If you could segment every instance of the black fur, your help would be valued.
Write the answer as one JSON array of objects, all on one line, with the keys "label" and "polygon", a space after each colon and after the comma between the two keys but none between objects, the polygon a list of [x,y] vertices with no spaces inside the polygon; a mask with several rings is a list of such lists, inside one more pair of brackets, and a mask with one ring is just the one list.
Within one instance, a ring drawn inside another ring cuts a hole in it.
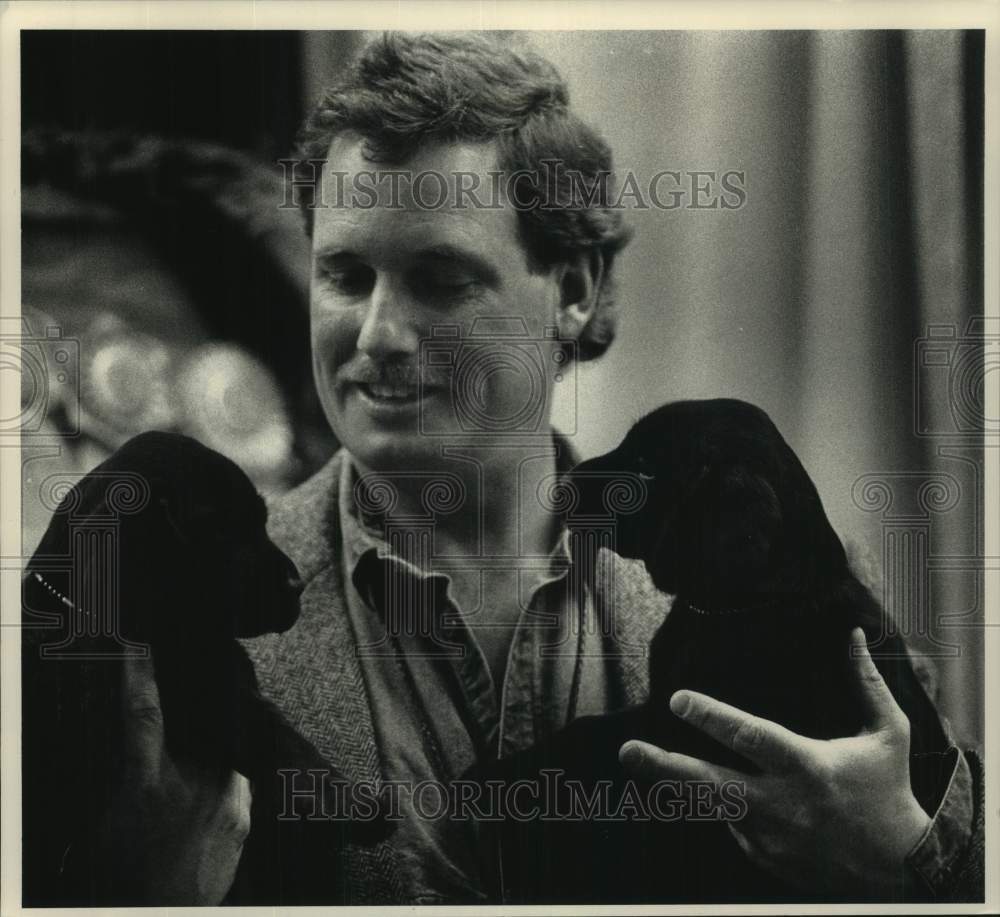
[{"label": "black fur", "polygon": [[[123,745],[122,653],[149,645],[163,714],[166,749],[177,760],[239,771],[252,782],[252,828],[232,899],[255,903],[300,903],[331,894],[330,857],[339,843],[373,841],[386,832],[382,820],[367,824],[278,822],[282,791],[277,768],[320,768],[335,782],[340,776],[260,693],[252,663],[236,639],[287,630],[298,618],[301,587],[294,564],[266,536],[266,506],[245,474],[234,463],[186,436],[148,432],[131,440],[73,487],[54,515],[24,579],[23,684],[23,754],[24,904],[30,906],[139,904],[125,877],[101,866],[92,831],[107,810],[121,776]],[[113,588],[101,540],[118,549],[117,622],[113,637],[105,623],[47,657],[71,631],[73,613],[52,591],[74,597],[84,612],[94,611],[97,592]],[[122,501],[123,487],[137,481],[148,502],[134,513]],[[119,521],[114,537],[97,535],[108,518]]]},{"label": "black fur", "polygon": [[[576,467],[569,477],[581,496],[574,517],[603,516],[602,486],[617,475],[642,476],[649,495],[640,511],[617,519],[617,552],[643,561],[658,589],[675,596],[673,608],[653,640],[650,656],[650,699],[645,705],[605,716],[579,719],[547,742],[476,771],[480,779],[539,780],[543,768],[558,769],[592,793],[599,780],[611,780],[611,810],[622,799],[626,783],[617,755],[622,743],[635,738],[753,774],[754,767],[671,714],[667,701],[678,688],[694,689],[817,739],[855,735],[863,725],[848,666],[849,633],[855,625],[864,628],[877,665],[911,722],[911,783],[918,800],[929,813],[935,812],[948,766],[947,745],[936,714],[878,603],[849,570],[845,553],[806,471],[763,410],[735,399],[668,403],[638,422],[615,451]],[[660,797],[665,809],[685,804],[688,820],[508,822],[482,826],[490,858],[502,850],[504,869],[494,891],[512,902],[773,901],[816,897],[787,887],[749,864],[722,822],[690,820],[698,811],[690,789]],[[565,812],[569,797],[563,789],[554,795]]]}]

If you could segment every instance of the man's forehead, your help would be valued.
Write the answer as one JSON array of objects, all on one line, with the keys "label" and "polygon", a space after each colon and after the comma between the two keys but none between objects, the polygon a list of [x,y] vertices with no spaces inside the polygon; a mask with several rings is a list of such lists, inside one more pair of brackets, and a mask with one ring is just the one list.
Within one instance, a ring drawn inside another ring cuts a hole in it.
[{"label": "man's forehead", "polygon": [[[403,162],[374,162],[366,157],[364,140],[353,133],[333,138],[323,170],[323,189],[314,218],[313,247],[315,252],[403,246],[408,249],[431,246],[469,248],[499,254],[496,248],[508,242],[525,255],[517,227],[517,211],[497,189],[499,172],[497,152],[494,143],[437,142],[424,144]],[[475,191],[463,195],[458,188],[468,189],[475,181],[472,176],[479,177]]]},{"label": "man's forehead", "polygon": [[375,175],[379,187],[415,190],[414,185],[423,203],[431,204],[438,195],[438,175],[454,185],[457,180],[468,188],[473,176],[479,176],[481,194],[493,185],[502,186],[498,152],[495,142],[441,141],[424,141],[403,159],[371,159],[366,155],[368,145],[364,138],[353,132],[345,132],[334,137],[328,149],[322,177],[326,185],[369,186],[373,183],[369,176]]},{"label": "man's forehead", "polygon": [[[468,168],[484,167],[494,169],[498,167],[498,152],[496,142],[492,140],[475,141],[469,140],[427,138],[414,144],[411,151],[395,162],[395,166],[445,157],[454,160],[464,162]],[[328,151],[328,157],[331,161],[342,162],[349,160],[364,164],[363,168],[387,166],[392,160],[379,157],[378,161],[367,156],[373,144],[357,131],[343,131],[332,138]]]}]

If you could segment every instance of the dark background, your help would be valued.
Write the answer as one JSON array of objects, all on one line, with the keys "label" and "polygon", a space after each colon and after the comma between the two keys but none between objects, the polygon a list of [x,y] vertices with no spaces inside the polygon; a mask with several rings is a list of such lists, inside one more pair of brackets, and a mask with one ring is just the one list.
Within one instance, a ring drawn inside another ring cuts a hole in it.
[{"label": "dark background", "polygon": [[57,125],[79,130],[127,129],[173,137],[215,141],[245,150],[268,162],[288,154],[303,114],[303,34],[291,31],[249,32],[207,32],[68,31],[22,32],[22,126]]}]

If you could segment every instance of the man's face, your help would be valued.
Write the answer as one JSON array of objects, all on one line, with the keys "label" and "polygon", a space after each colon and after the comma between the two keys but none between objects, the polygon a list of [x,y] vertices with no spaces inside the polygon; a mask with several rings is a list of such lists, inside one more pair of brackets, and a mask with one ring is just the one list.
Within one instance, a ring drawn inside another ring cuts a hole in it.
[{"label": "man's face", "polygon": [[[405,169],[408,177],[430,170],[446,177],[453,190],[455,173],[475,173],[481,177],[479,198],[492,204],[489,172],[498,169],[493,144],[442,144],[425,147],[401,166],[373,164],[364,158],[359,138],[344,134],[333,141],[323,176],[323,202],[314,214],[311,291],[311,333],[315,381],[327,419],[340,441],[365,470],[419,470],[439,464],[442,444],[464,438],[455,399],[468,408],[479,443],[501,444],[511,433],[503,424],[536,401],[537,430],[547,431],[551,391],[557,347],[544,331],[554,325],[559,296],[559,271],[533,272],[518,233],[517,211],[510,204],[489,208],[455,206],[451,189],[445,206],[429,210],[440,192],[434,178],[421,185],[421,199],[415,201],[410,180],[365,181],[376,206],[349,206],[355,173]],[[530,373],[511,359],[511,341],[492,333],[499,319],[504,327],[524,330],[528,360],[538,364],[540,372]],[[478,361],[464,374],[454,372],[463,347]],[[439,356],[420,373],[421,353],[428,354],[427,341]],[[462,375],[466,386],[453,391],[452,380]]]}]

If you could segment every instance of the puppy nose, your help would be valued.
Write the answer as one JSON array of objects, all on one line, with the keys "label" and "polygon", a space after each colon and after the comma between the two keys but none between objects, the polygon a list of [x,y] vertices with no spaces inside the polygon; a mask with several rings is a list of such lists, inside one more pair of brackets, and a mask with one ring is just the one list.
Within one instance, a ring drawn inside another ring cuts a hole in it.
[{"label": "puppy nose", "polygon": [[289,557],[282,552],[280,556],[285,568],[285,578],[287,587],[299,597],[304,589],[304,583],[301,578],[297,567],[290,557]]}]

